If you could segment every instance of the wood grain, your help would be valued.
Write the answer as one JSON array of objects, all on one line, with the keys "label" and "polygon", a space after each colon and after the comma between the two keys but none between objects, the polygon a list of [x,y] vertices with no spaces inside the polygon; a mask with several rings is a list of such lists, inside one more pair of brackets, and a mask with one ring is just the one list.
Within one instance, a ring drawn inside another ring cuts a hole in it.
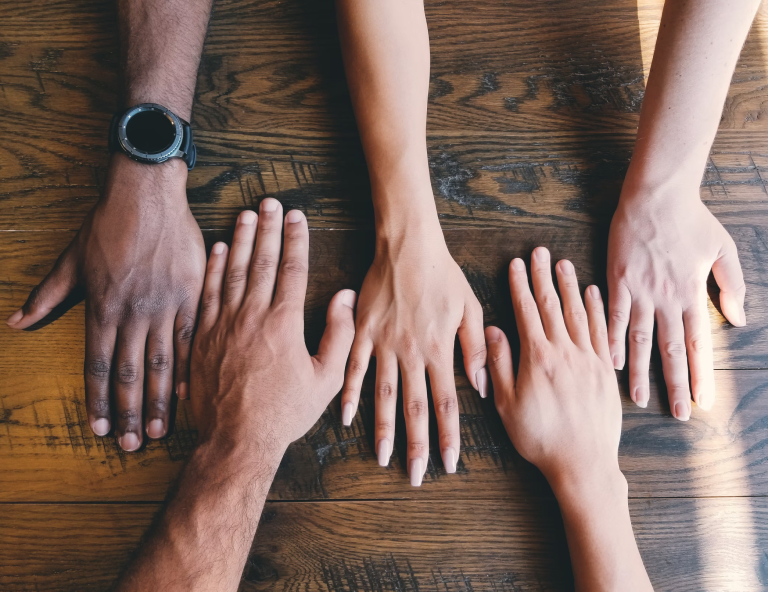
[{"label": "wood grain", "polygon": [[[631,151],[659,16],[659,1],[614,0],[610,3],[552,0],[536,4],[483,0],[472,5],[471,18],[462,2],[427,3],[432,39],[432,78],[428,124],[430,159],[438,208],[445,226],[497,225],[518,222],[559,225],[612,214]],[[269,195],[306,210],[313,227],[355,228],[372,222],[366,170],[346,89],[331,2],[217,1],[198,81],[194,120],[199,146],[199,167],[191,174],[189,194],[195,213],[203,228],[228,228],[238,209]],[[103,188],[108,158],[105,138],[109,119],[117,104],[117,47],[112,3],[87,0],[50,5],[37,0],[23,10],[1,10],[8,17],[0,21],[0,197],[0,229],[77,228]],[[763,45],[768,37],[767,11],[762,9],[742,56],[732,85],[703,191],[729,201],[726,210],[757,209],[764,216],[766,161],[764,104],[766,99]]]},{"label": "wood grain", "polygon": [[[0,500],[9,501],[161,501],[196,439],[196,428],[184,403],[176,408],[176,429],[168,439],[151,444],[137,454],[123,454],[111,438],[94,438],[87,424],[81,371],[83,351],[83,304],[38,331],[16,332],[0,326],[0,405],[0,465]],[[462,451],[458,476],[445,476],[435,446],[422,491],[406,486],[404,427],[401,419],[391,468],[383,470],[376,465],[372,439],[374,418],[371,377],[364,387],[362,407],[351,428],[342,427],[336,401],[307,437],[290,449],[271,495],[277,499],[331,499],[469,497],[501,497],[548,493],[540,476],[514,452],[490,402],[480,400],[463,375],[457,351],[456,376],[462,415]],[[625,429],[620,458],[634,496],[767,495],[768,485],[763,423],[768,415],[768,371],[717,372],[718,403],[710,414],[697,410],[686,425],[670,418],[661,381],[660,366],[656,360],[652,369],[653,389],[649,409],[638,409],[626,398],[626,382],[623,378]],[[578,231],[546,228],[524,233],[516,229],[486,231],[469,229],[446,230],[448,244],[483,304],[487,323],[498,323],[514,336],[505,268],[513,256],[528,254],[536,244],[546,244],[556,258],[566,254],[574,261],[583,287],[600,276],[602,266],[595,231],[587,227]],[[313,352],[324,326],[325,308],[335,292],[345,287],[359,287],[372,254],[372,237],[368,232],[314,230],[310,236],[310,280],[305,317],[308,346]],[[743,249],[742,258],[750,284],[747,312],[751,325],[744,329],[731,328],[711,306],[718,368],[765,368],[768,315],[760,296],[765,290],[765,255],[750,261],[755,246]],[[43,275],[72,234],[63,232],[0,233],[0,252],[6,276],[0,288],[0,314],[9,314]],[[225,234],[205,232],[208,245]],[[731,229],[738,241],[740,228]]]},{"label": "wood grain", "polygon": [[[531,498],[519,501],[475,501],[471,500],[408,502],[267,503],[241,582],[241,591],[296,590],[332,592],[368,591],[395,592],[492,592],[559,591],[572,589],[570,565],[557,505],[551,500]],[[768,541],[768,504],[765,499],[708,499],[659,499],[630,501],[630,509],[640,550],[656,592],[680,592],[710,590],[742,592],[761,589],[768,581],[768,561],[763,551]],[[0,587],[7,591],[105,590],[122,570],[158,510],[158,505],[4,505],[0,505]]]}]

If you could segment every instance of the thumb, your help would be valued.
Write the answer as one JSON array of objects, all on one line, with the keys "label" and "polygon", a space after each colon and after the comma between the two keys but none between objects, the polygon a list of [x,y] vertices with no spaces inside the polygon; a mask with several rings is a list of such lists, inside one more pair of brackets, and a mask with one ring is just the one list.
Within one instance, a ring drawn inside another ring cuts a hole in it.
[{"label": "thumb", "polygon": [[712,270],[716,281],[720,289],[720,303],[722,312],[725,317],[732,325],[740,327],[746,325],[746,319],[744,305],[746,288],[739,260],[736,245],[729,235],[720,255],[713,265]]},{"label": "thumb", "polygon": [[458,330],[458,335],[464,360],[465,370],[472,386],[476,389],[482,398],[487,397],[486,348],[483,325],[483,311],[478,301],[473,297],[472,301],[465,304],[464,316]]},{"label": "thumb", "polygon": [[494,391],[494,397],[497,405],[513,397],[515,393],[515,382],[511,350],[507,337],[501,329],[490,325],[485,330],[485,335],[488,351],[488,364]]},{"label": "thumb", "polygon": [[357,294],[351,290],[342,290],[333,297],[327,310],[326,328],[320,342],[317,354],[313,358],[317,374],[319,374],[319,378],[331,387],[328,397],[329,401],[343,386],[345,366],[355,336],[354,309]]},{"label": "thumb", "polygon": [[77,285],[76,244],[77,237],[59,257],[53,268],[40,284],[32,290],[25,304],[8,318],[6,322],[11,328],[20,330],[25,329],[42,319],[51,312],[53,308],[62,302]]}]

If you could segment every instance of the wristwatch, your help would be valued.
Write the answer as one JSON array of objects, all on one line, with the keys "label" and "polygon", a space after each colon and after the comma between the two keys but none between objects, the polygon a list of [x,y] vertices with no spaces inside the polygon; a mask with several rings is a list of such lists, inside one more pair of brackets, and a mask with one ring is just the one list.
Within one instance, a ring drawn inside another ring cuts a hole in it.
[{"label": "wristwatch", "polygon": [[196,160],[196,149],[190,124],[179,117],[166,107],[153,103],[143,103],[129,108],[123,112],[115,115],[111,121],[109,135],[109,148],[111,152],[121,151],[133,160],[147,164],[160,164],[172,158],[182,158],[190,171],[194,168]]}]

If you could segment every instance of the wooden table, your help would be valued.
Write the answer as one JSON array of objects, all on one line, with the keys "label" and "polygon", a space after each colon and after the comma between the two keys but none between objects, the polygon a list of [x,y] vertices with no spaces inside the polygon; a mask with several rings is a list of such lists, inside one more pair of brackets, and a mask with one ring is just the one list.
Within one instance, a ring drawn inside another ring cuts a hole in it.
[{"label": "wooden table", "polygon": [[[437,206],[449,245],[484,306],[486,321],[514,330],[505,278],[506,263],[540,244],[575,263],[583,287],[594,281],[604,287],[607,231],[631,152],[661,9],[661,0],[445,0],[426,3],[433,50],[428,142]],[[404,427],[401,419],[391,467],[379,468],[372,448],[374,409],[369,381],[353,426],[345,429],[336,400],[311,432],[291,447],[276,477],[243,579],[242,589],[347,592],[500,592],[571,589],[570,567],[557,505],[541,475],[514,452],[492,404],[473,393],[456,359],[463,442],[457,475],[446,475],[435,445],[422,489],[410,488],[406,473]],[[761,10],[738,66],[702,187],[701,196],[736,239],[747,283],[747,328],[731,328],[711,304],[718,398],[711,413],[696,409],[685,424],[670,417],[658,359],[653,362],[651,402],[646,410],[635,407],[626,395],[627,376],[619,372],[625,413],[620,462],[629,482],[632,516],[641,551],[656,590],[754,591],[768,586],[768,192],[767,79],[768,11]],[[373,252],[373,227],[367,175],[343,75],[332,2],[328,0],[217,0],[199,76],[193,117],[200,161],[190,176],[188,198],[208,242],[229,237],[237,214],[269,195],[306,212],[311,226],[311,277],[306,313],[309,350],[316,347],[330,296],[341,287],[359,288]],[[130,558],[194,444],[196,429],[187,404],[177,405],[174,433],[132,455],[121,452],[112,438],[95,438],[87,425],[82,374],[83,304],[36,332],[15,333],[0,327],[0,590],[104,590]],[[9,315],[47,272],[97,198],[106,178],[106,127],[116,106],[118,53],[115,3],[106,0],[32,1],[0,4],[0,314]]]}]

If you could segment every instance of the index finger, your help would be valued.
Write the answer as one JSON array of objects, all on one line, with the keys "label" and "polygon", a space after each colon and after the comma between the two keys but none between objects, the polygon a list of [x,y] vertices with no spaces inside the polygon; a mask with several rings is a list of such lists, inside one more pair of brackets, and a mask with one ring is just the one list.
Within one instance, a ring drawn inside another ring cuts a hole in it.
[{"label": "index finger", "polygon": [[529,286],[525,265],[522,259],[516,258],[510,263],[509,276],[510,287],[515,318],[521,342],[546,339],[538,309]]}]

